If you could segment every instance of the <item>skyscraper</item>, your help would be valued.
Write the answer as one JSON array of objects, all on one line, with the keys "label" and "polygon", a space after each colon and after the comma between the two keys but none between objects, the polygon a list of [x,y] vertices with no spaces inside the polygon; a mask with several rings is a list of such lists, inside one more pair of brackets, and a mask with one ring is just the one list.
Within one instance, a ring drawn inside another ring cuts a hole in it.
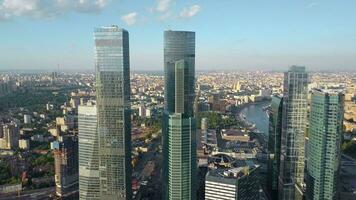
[{"label": "skyscraper", "polygon": [[340,157],[341,153],[340,150],[342,141],[343,127],[343,120],[344,96],[342,92],[337,90],[315,90],[312,92],[311,103],[310,121],[309,128],[309,145],[307,169],[307,188],[306,196],[308,200],[321,200],[325,199],[334,200],[338,199],[338,195],[337,190],[338,190]]},{"label": "skyscraper", "polygon": [[79,154],[79,198],[83,200],[89,199],[91,200],[100,199],[99,167],[98,145],[97,122],[97,114],[96,105],[88,105],[86,106],[79,106],[78,111],[78,120]]},{"label": "skyscraper", "polygon": [[163,130],[163,154],[164,158],[163,169],[163,198],[173,200],[173,199],[184,200],[196,199],[196,181],[197,177],[196,172],[197,167],[196,158],[196,124],[194,116],[193,106],[195,94],[195,33],[183,31],[164,31],[164,60],[165,82],[165,104]]},{"label": "skyscraper", "polygon": [[95,39],[95,56],[96,78],[97,108],[97,115],[98,127],[97,125],[99,144],[99,169],[100,191],[100,199],[131,199],[131,142],[130,101],[129,40],[129,35],[127,31],[116,26],[104,27],[95,29],[94,37]]},{"label": "skyscraper", "polygon": [[55,176],[56,192],[56,196],[63,198],[78,198],[78,141],[77,136],[71,135],[67,135],[63,136],[59,136],[58,141],[58,149],[54,149],[55,169]]},{"label": "skyscraper", "polygon": [[307,87],[308,83],[308,75],[304,67],[296,66],[292,66],[284,75],[284,82],[282,120],[281,150],[280,161],[280,167],[278,191],[279,197],[280,200],[293,200],[295,196],[295,184],[301,184],[304,179],[304,146],[307,117],[307,99],[308,91]]},{"label": "skyscraper", "polygon": [[271,107],[268,113],[269,115],[269,128],[268,151],[268,164],[267,185],[270,196],[274,199],[278,198],[278,181],[280,162],[281,139],[282,121],[282,112],[283,98],[279,96],[273,96],[272,98]]}]

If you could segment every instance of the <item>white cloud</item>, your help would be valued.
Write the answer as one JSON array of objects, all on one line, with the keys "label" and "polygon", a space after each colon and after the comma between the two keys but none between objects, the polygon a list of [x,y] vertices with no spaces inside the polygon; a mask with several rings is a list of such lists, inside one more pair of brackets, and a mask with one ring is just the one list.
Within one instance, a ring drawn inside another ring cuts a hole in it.
[{"label": "white cloud", "polygon": [[193,5],[187,8],[184,8],[180,13],[180,17],[183,18],[190,18],[196,15],[201,9],[202,8],[198,5]]},{"label": "white cloud", "polygon": [[156,0],[158,1],[157,3],[156,10],[160,12],[165,12],[169,11],[169,9],[171,5],[173,2],[173,0]]},{"label": "white cloud", "polygon": [[102,10],[107,4],[109,0],[0,0],[0,19],[9,19],[13,17],[19,16],[23,16],[37,18],[52,18],[69,12],[92,13],[98,12]]},{"label": "white cloud", "polygon": [[307,8],[311,8],[316,6],[320,3],[316,2],[312,2],[310,3],[305,7]]},{"label": "white cloud", "polygon": [[138,16],[137,12],[133,12],[129,13],[121,17],[122,20],[128,25],[134,25],[137,21],[137,14]]}]

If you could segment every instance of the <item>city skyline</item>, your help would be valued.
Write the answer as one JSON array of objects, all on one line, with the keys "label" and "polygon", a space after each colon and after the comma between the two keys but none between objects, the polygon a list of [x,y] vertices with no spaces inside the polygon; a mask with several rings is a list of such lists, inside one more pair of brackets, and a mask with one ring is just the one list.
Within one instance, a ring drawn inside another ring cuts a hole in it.
[{"label": "city skyline", "polygon": [[[19,69],[57,70],[58,64],[61,70],[80,69],[90,70],[93,68],[92,51],[92,29],[103,24],[118,24],[131,32],[131,55],[132,71],[141,70],[161,70],[162,62],[162,55],[163,30],[191,30],[196,32],[199,39],[196,44],[199,55],[196,62],[196,71],[217,69],[228,70],[278,70],[285,71],[287,66],[295,64],[308,66],[308,70],[355,70],[355,43],[349,42],[355,40],[356,31],[349,23],[351,18],[356,16],[353,11],[356,2],[348,1],[337,2],[327,1],[270,2],[216,1],[210,0],[204,2],[200,0],[185,2],[169,0],[145,1],[145,2],[93,0],[81,1],[62,1],[64,5],[49,1],[46,5],[34,0],[18,0],[14,1],[4,0],[0,2],[0,25],[2,29],[0,41],[3,44],[0,49],[3,53],[0,57],[1,63],[0,70]],[[224,30],[222,38],[219,30]],[[227,11],[222,13],[217,11]]]}]

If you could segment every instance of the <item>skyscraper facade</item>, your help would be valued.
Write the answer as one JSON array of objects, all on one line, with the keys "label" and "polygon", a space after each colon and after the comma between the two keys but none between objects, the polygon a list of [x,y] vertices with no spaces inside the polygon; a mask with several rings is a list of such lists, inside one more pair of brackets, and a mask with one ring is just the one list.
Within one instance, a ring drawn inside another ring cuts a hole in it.
[{"label": "skyscraper facade", "polygon": [[269,193],[272,199],[278,198],[278,181],[280,162],[281,139],[282,121],[282,112],[283,98],[280,96],[272,96],[271,106],[269,112],[268,111],[269,117],[269,128],[268,151],[268,165],[267,185]]},{"label": "skyscraper facade", "polygon": [[129,35],[127,31],[116,26],[104,27],[95,29],[94,37],[95,39],[95,60],[96,76],[97,116],[98,126],[97,126],[99,146],[99,170],[100,192],[100,199],[131,199],[131,141],[130,102],[129,40]]},{"label": "skyscraper facade", "polygon": [[338,199],[338,175],[340,162],[341,148],[343,129],[343,120],[344,96],[342,92],[337,90],[321,90],[317,89],[312,92],[311,101],[311,106],[309,130],[309,144],[307,171],[307,192],[306,196],[308,200],[321,200],[325,199],[334,200]]},{"label": "skyscraper facade", "polygon": [[79,106],[78,111],[78,120],[79,154],[79,198],[82,200],[99,200],[100,198],[99,168],[98,144],[97,123],[97,116],[96,105],[89,105],[85,106]]},{"label": "skyscraper facade", "polygon": [[66,135],[64,136],[59,136],[58,141],[58,148],[54,149],[55,169],[56,196],[63,199],[68,198],[78,198],[78,140],[77,136],[73,135]]},{"label": "skyscraper facade", "polygon": [[301,185],[304,179],[304,152],[305,146],[304,146],[307,117],[308,75],[304,67],[298,66],[292,66],[284,75],[284,81],[282,121],[281,148],[279,182],[278,188],[279,200],[293,200],[295,196],[295,184]]},{"label": "skyscraper facade", "polygon": [[196,171],[197,167],[196,160],[196,122],[195,122],[193,106],[195,95],[195,33],[183,31],[164,31],[164,60],[165,82],[165,104],[163,130],[163,154],[164,158],[163,169],[163,199],[170,199],[185,200],[196,199]]}]

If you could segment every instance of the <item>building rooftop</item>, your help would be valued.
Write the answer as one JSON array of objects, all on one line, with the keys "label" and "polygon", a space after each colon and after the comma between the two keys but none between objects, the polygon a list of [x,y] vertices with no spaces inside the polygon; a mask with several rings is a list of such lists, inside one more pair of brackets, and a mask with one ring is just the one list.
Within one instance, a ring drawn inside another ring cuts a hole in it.
[{"label": "building rooftop", "polygon": [[260,167],[260,165],[255,164],[251,161],[241,161],[239,162],[235,162],[235,165],[236,167],[226,169],[222,168],[214,170],[209,171],[207,175],[207,177],[214,178],[212,179],[217,178],[236,181],[237,180],[240,178],[250,174],[251,172]]}]

